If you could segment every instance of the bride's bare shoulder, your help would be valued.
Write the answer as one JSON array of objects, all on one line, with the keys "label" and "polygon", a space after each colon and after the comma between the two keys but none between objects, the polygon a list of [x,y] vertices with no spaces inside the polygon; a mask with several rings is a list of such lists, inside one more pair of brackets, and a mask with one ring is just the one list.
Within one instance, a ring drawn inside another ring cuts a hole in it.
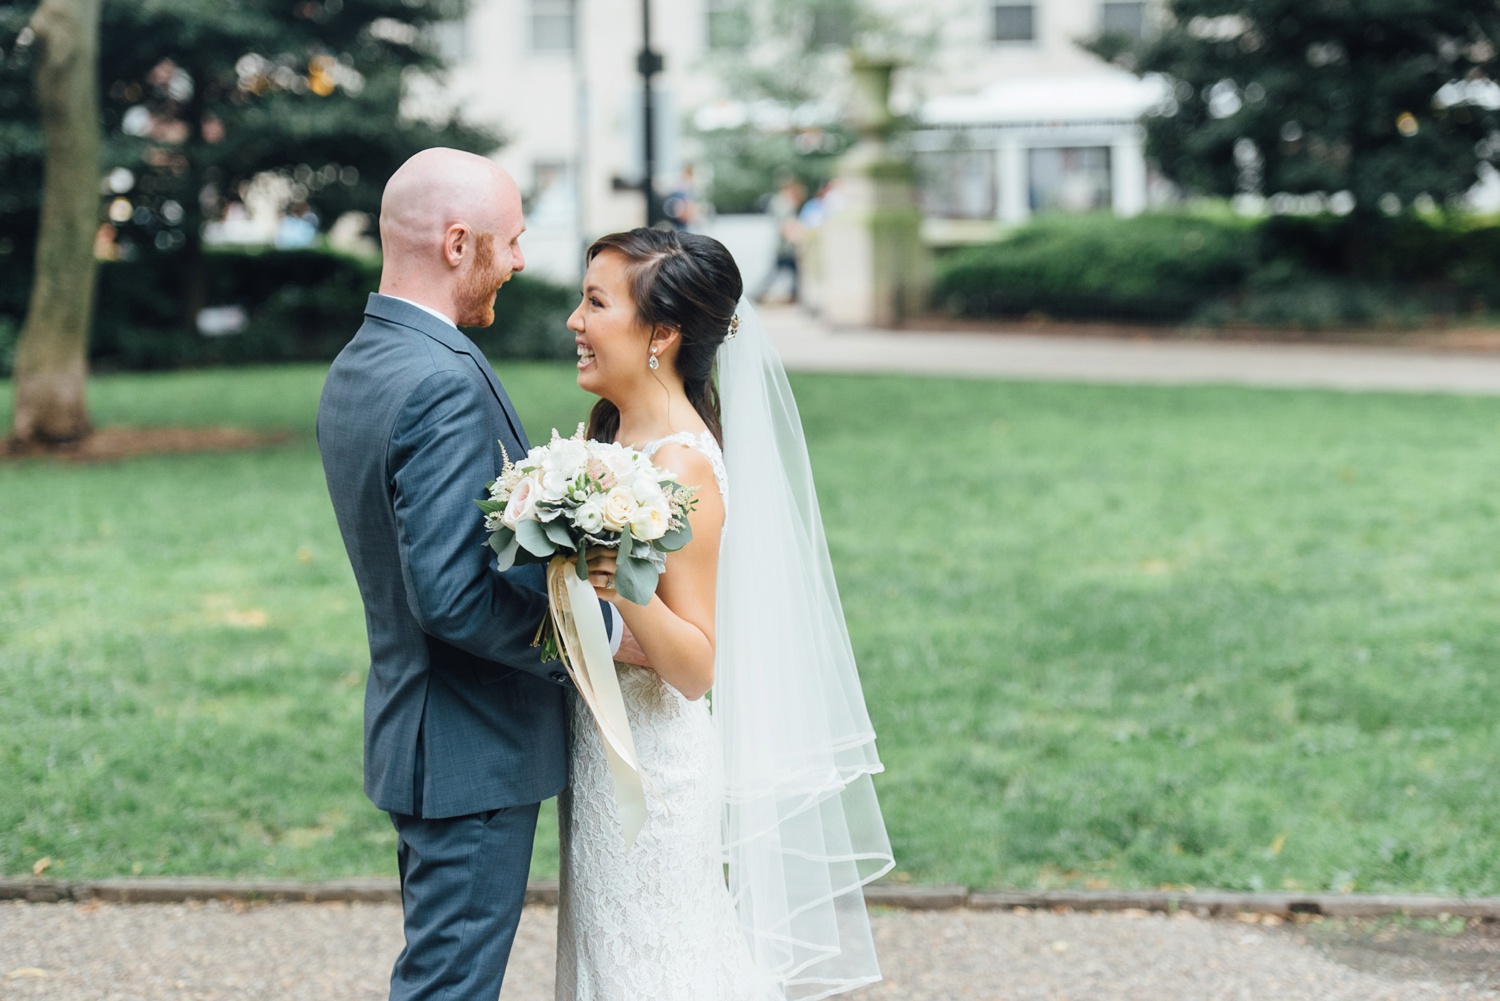
[{"label": "bride's bare shoulder", "polygon": [[679,482],[687,486],[706,487],[717,483],[712,461],[702,450],[687,443],[674,441],[661,445],[652,456],[652,462],[661,469],[676,474]]}]

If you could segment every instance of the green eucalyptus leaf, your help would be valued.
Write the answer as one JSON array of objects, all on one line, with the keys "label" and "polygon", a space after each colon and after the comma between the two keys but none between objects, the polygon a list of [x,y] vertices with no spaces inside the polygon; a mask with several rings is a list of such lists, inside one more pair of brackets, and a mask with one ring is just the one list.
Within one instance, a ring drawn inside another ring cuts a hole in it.
[{"label": "green eucalyptus leaf", "polygon": [[562,517],[544,523],[546,536],[559,547],[566,549],[574,549],[577,545]]},{"label": "green eucalyptus leaf", "polygon": [[619,559],[615,577],[615,589],[623,597],[635,604],[643,606],[648,604],[657,587],[659,576],[657,569],[648,561],[627,556]]},{"label": "green eucalyptus leaf", "polygon": [[556,551],[557,547],[549,537],[547,532],[543,525],[534,521],[527,520],[518,522],[515,530],[517,538],[521,547],[533,555],[539,557],[551,557]]},{"label": "green eucalyptus leaf", "polygon": [[497,554],[497,565],[499,570],[507,570],[515,565],[519,547],[518,541],[515,533],[509,529],[502,527],[491,534],[488,540],[488,544]]},{"label": "green eucalyptus leaf", "polygon": [[669,530],[664,536],[655,543],[657,548],[665,552],[675,552],[684,547],[692,538],[692,532],[690,524],[685,521],[681,528]]},{"label": "green eucalyptus leaf", "polygon": [[518,566],[539,564],[544,565],[550,563],[551,555],[543,555],[539,556],[531,553],[518,545],[515,560],[515,564]]}]

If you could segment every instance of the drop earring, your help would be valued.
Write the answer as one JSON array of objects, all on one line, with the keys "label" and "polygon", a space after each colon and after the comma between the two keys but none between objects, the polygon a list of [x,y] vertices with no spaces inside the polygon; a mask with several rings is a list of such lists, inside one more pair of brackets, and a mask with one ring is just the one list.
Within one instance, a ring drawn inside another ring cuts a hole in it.
[{"label": "drop earring", "polygon": [[651,356],[648,361],[648,368],[654,371],[659,368],[659,362],[656,356],[656,350],[654,347],[652,350]]}]

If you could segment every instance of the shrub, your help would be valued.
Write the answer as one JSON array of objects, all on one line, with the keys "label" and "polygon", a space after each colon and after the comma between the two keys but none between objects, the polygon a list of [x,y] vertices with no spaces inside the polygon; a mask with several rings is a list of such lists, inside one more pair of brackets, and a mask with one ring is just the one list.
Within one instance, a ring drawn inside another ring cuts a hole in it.
[{"label": "shrub", "polygon": [[1184,214],[1155,214],[1127,220],[1102,215],[1041,217],[1000,242],[957,251],[939,260],[935,277],[935,300],[944,309],[967,316],[1011,317],[1037,313],[1059,318],[1102,318],[1154,322],[1187,320],[1203,302],[1238,287],[1252,268],[1254,257],[1249,224],[1231,216],[1215,217]]},{"label": "shrub", "polygon": [[1287,328],[1317,332],[1352,327],[1412,329],[1435,316],[1449,316],[1456,311],[1456,299],[1441,292],[1405,289],[1399,286],[1379,285],[1333,276],[1312,276],[1276,284],[1252,284],[1242,291],[1206,304],[1194,314],[1193,324],[1208,327]]},{"label": "shrub", "polygon": [[[331,360],[358,328],[368,294],[379,286],[379,262],[316,250],[277,251],[213,250],[204,256],[204,279],[208,305],[241,307],[247,319],[242,331],[209,338],[184,325],[183,291],[176,257],[151,255],[129,262],[101,263],[89,354],[92,367],[101,370],[149,370],[216,365]],[[495,325],[469,334],[491,358],[568,358],[574,354],[573,338],[564,323],[575,302],[572,292],[538,279],[516,276],[497,297]],[[9,375],[13,337],[23,318],[25,296],[16,290],[29,287],[30,276],[10,274],[0,284],[0,372]]]},{"label": "shrub", "polygon": [[1351,326],[1408,328],[1438,318],[1488,313],[1496,299],[1494,276],[1500,273],[1500,225],[1474,218],[1405,216],[1379,222],[1364,233],[1359,262],[1343,259],[1350,218],[1274,216],[1261,220],[1164,212],[1125,220],[1107,216],[1044,217],[1024,226],[1002,241],[956,252],[939,261],[935,286],[938,307],[963,315],[1002,318],[1038,313],[1061,318],[1278,327],[1323,330]]},{"label": "shrub", "polygon": [[0,377],[8,378],[13,371],[15,342],[18,331],[15,323],[4,316],[0,316]]}]

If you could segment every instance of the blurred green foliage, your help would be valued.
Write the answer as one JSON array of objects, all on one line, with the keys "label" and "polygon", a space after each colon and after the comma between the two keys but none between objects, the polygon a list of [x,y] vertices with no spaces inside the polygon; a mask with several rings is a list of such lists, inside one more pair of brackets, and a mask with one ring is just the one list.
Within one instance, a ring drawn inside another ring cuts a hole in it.
[{"label": "blurred green foliage", "polygon": [[[118,236],[128,258],[171,257],[179,290],[162,308],[162,318],[188,328],[211,291],[200,238],[203,222],[217,217],[250,179],[265,173],[284,175],[294,201],[306,201],[325,222],[347,211],[377,212],[384,181],[413,151],[438,144],[488,152],[500,144],[499,136],[448,113],[422,119],[402,115],[403,88],[414,75],[442,73],[444,31],[465,13],[468,0],[104,0],[101,31],[100,84],[106,145],[101,198],[115,204]],[[35,3],[0,0],[0,270],[29,272],[37,225],[43,151],[33,79],[34,39],[26,25]],[[0,299],[0,312],[15,303]]]},{"label": "blurred green foliage", "polygon": [[1149,215],[1130,220],[1094,214],[1044,216],[1021,228],[1004,241],[959,250],[938,260],[934,298],[944,309],[967,316],[1017,316],[1036,313],[1065,318],[1110,317],[1145,322],[1171,322],[1189,317],[1205,294],[1221,294],[1239,285],[1252,270],[1253,246],[1249,224],[1231,216],[1207,217],[1171,214]]},{"label": "blurred green foliage", "polygon": [[[153,254],[136,261],[102,263],[89,356],[92,369],[108,371],[144,371],[213,365],[331,360],[356,331],[369,293],[379,286],[380,262],[315,250],[266,250],[210,250],[204,257],[204,278],[211,304],[238,307],[244,312],[244,329],[223,336],[206,337],[177,323],[180,300],[179,277],[170,259]],[[516,275],[497,296],[495,325],[468,333],[492,358],[571,358],[576,350],[565,320],[576,304],[576,293],[538,279]],[[12,348],[20,317],[0,307],[0,376],[10,375]],[[22,274],[0,271],[0,302],[15,300]]]},{"label": "blurred green foliage", "polygon": [[1318,331],[1352,326],[1402,328],[1467,316],[1485,317],[1500,304],[1492,277],[1500,271],[1500,227],[1491,220],[1440,216],[1406,216],[1382,220],[1365,248],[1362,273],[1349,274],[1341,250],[1352,222],[1337,216],[1242,218],[1226,211],[1158,213],[1125,220],[1107,214],[1040,217],[998,242],[958,250],[938,259],[934,298],[940,309],[963,316],[1000,318],[1038,315],[1063,319],[1231,326],[1287,327]]},{"label": "blurred green foliage", "polygon": [[1143,41],[1104,35],[1088,47],[1138,74],[1159,74],[1173,85],[1169,98],[1145,119],[1148,153],[1168,177],[1197,194],[1279,193],[1353,196],[1349,225],[1328,229],[1349,272],[1363,275],[1381,218],[1423,204],[1455,207],[1477,180],[1480,164],[1500,162],[1500,114],[1488,92],[1500,74],[1500,7],[1491,0],[1311,4],[1301,0],[1269,0],[1227,4],[1221,0],[1168,0],[1161,30]]}]

